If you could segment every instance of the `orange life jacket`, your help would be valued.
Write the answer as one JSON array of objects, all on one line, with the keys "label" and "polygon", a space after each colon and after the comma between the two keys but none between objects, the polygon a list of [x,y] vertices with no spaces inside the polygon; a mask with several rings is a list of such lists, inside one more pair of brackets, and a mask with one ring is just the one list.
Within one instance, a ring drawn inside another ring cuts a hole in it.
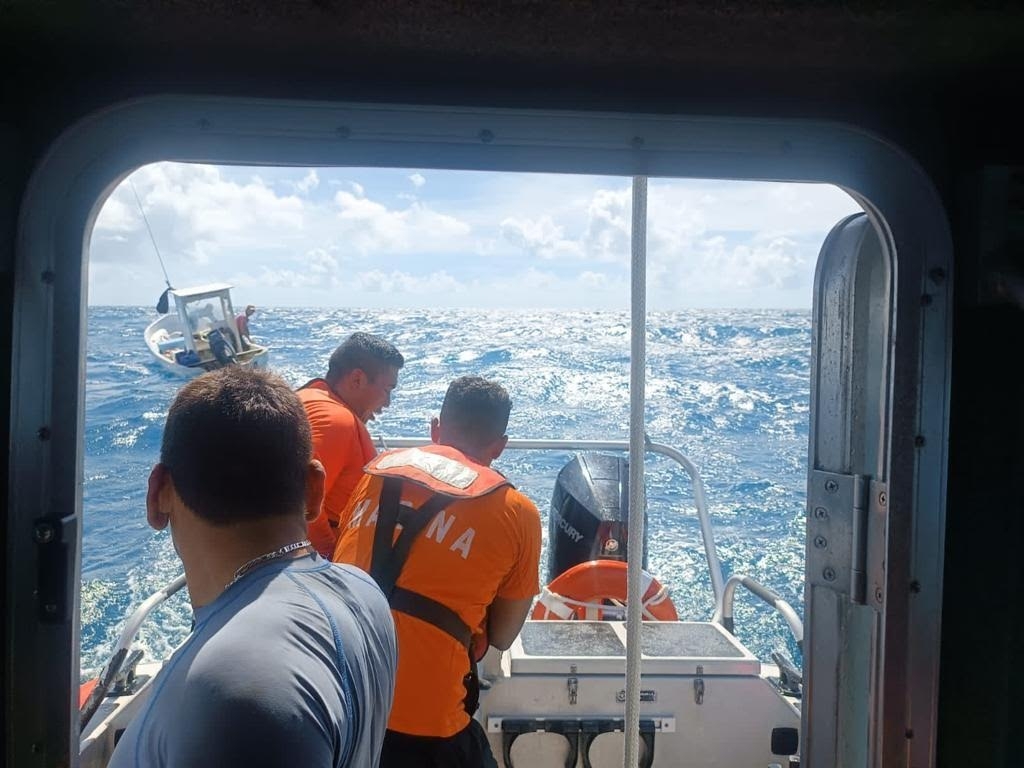
[{"label": "orange life jacket", "polygon": [[435,493],[461,500],[483,496],[505,485],[511,484],[500,472],[475,462],[460,451],[448,446],[434,444],[424,447],[395,450],[380,454],[368,463],[364,471],[377,476],[392,477],[419,485]]},{"label": "orange life jacket", "polygon": [[[473,650],[472,629],[465,624],[456,611],[436,600],[396,585],[414,541],[436,515],[453,502],[481,497],[511,483],[500,473],[473,461],[456,449],[438,444],[421,448],[401,449],[376,456],[365,468],[366,473],[383,477],[369,573],[388,599],[391,608],[431,624],[449,635],[466,648],[469,655],[469,672],[463,680],[466,691],[464,710],[472,717],[478,705],[479,687]],[[432,495],[417,509],[401,506],[402,484],[413,483],[431,491]],[[396,540],[394,533],[399,522],[403,527]]]}]

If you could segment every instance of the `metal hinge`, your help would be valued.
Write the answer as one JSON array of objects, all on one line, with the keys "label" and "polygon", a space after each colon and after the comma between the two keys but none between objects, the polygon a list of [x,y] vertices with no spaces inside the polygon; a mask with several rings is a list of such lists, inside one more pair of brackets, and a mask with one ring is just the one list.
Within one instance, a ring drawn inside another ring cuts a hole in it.
[{"label": "metal hinge", "polygon": [[885,585],[885,547],[887,508],[887,491],[885,483],[860,475],[848,475],[814,470],[810,475],[807,528],[807,578],[811,586],[824,587],[849,596],[851,601],[880,610],[884,601]]},{"label": "metal hinge", "polygon": [[77,574],[73,566],[78,520],[77,515],[70,515],[62,518],[42,517],[33,522],[32,539],[37,549],[37,573],[35,594],[40,622],[50,624],[63,624],[72,620],[75,592],[78,588]]}]

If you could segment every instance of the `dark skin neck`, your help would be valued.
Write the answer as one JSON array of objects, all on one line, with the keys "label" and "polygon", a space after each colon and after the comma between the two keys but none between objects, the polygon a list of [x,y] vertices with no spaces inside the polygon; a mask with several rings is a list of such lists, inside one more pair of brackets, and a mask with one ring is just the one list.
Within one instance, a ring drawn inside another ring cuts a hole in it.
[{"label": "dark skin neck", "polygon": [[456,431],[446,428],[445,424],[436,416],[431,423],[431,440],[436,444],[448,446],[460,451],[475,462],[484,466],[490,466],[492,462],[500,456],[504,449],[508,438],[504,435],[488,444],[481,446],[466,440]]},{"label": "dark skin neck", "polygon": [[[157,464],[151,472],[147,495],[147,521],[157,531],[170,527],[173,543],[183,564],[193,608],[199,608],[214,601],[232,580],[237,570],[253,559],[307,538],[306,525],[320,513],[324,491],[324,470],[319,461],[310,460],[307,471],[304,505],[292,513],[284,513],[278,516],[241,521],[228,526],[214,525],[194,513],[182,500],[165,465]],[[300,557],[307,553],[299,551],[287,556]]]}]

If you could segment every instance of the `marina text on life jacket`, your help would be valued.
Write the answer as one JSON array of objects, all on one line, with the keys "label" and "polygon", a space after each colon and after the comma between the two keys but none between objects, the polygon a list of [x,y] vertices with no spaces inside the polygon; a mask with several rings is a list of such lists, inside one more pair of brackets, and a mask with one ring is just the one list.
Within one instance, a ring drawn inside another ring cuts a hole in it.
[{"label": "marina text on life jacket", "polygon": [[[397,477],[435,492],[461,499],[476,498],[511,483],[497,471],[474,462],[454,448],[438,445],[395,451],[379,456],[366,467],[367,473],[385,477]],[[442,508],[433,518],[423,534],[424,539],[435,546],[440,546],[465,559],[469,558],[476,532],[472,526],[463,524],[456,527],[456,515]],[[379,499],[368,499],[359,502],[354,508],[348,526],[352,528],[376,525],[379,512]],[[412,510],[413,506],[403,501],[401,505]]]}]

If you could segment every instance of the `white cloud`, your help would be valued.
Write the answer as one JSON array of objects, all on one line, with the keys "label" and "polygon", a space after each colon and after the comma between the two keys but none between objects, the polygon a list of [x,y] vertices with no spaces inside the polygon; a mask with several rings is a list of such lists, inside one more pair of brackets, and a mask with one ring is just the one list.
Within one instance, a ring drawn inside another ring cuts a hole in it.
[{"label": "white cloud", "polygon": [[551,289],[558,281],[557,276],[553,273],[536,269],[531,267],[519,276],[518,281],[522,287],[527,288],[534,291],[538,290],[542,291]]},{"label": "white cloud", "polygon": [[[161,163],[138,170],[133,177],[172,281],[178,285],[227,279],[242,287],[255,303],[374,306],[624,307],[628,301],[628,265],[630,260],[631,192],[627,179],[535,174],[475,174],[433,171],[428,186],[423,173],[373,169],[278,169],[255,175],[252,169]],[[695,306],[809,306],[814,264],[827,229],[857,207],[841,190],[813,185],[652,179],[648,199],[648,283],[652,308]],[[130,187],[122,183],[107,200],[97,219],[91,246],[90,296],[93,301],[150,303],[149,294],[163,285],[162,276]],[[333,194],[311,196],[321,185]]]},{"label": "white cloud", "polygon": [[296,188],[302,193],[307,194],[319,186],[319,177],[315,169],[310,169],[307,175],[300,181],[295,184]]},{"label": "white cloud", "polygon": [[544,259],[553,259],[562,257],[579,258],[584,254],[579,242],[564,239],[564,229],[554,223],[550,216],[543,216],[536,220],[511,218],[504,219],[500,225],[500,232],[503,239],[512,245]]},{"label": "white cloud", "polygon": [[[604,263],[628,263],[630,259],[631,190],[627,187],[618,189],[598,188],[588,199],[575,201],[574,206],[582,215],[583,225],[574,237],[566,234],[567,226],[556,222],[550,214],[544,214],[536,218],[508,217],[502,221],[500,230],[503,240],[513,246],[544,259],[570,259]],[[562,216],[568,220],[572,216]]]},{"label": "white cloud", "polygon": [[651,264],[648,271],[649,298],[654,306],[755,307],[765,308],[810,306],[814,268],[821,242],[813,238],[806,238],[800,241],[786,237],[754,235],[740,240],[722,235],[714,235],[691,243],[676,261],[661,259]]},{"label": "white cloud", "polygon": [[650,199],[662,199],[681,210],[699,211],[707,231],[727,230],[751,232],[772,231],[824,232],[846,215],[859,209],[850,197],[838,188],[819,184],[799,183],[769,183],[655,180],[650,185]]},{"label": "white cloud", "polygon": [[189,255],[194,262],[199,265],[206,265],[210,264],[212,258],[218,254],[220,249],[217,243],[213,241],[201,240],[197,240],[193,246],[186,248],[185,253]]},{"label": "white cloud", "polygon": [[475,241],[473,248],[474,253],[481,256],[487,256],[495,253],[498,248],[498,240],[494,238],[483,238]]},{"label": "white cloud", "polygon": [[468,238],[470,231],[469,225],[452,216],[435,211],[417,201],[403,209],[391,209],[381,203],[340,190],[334,198],[341,224],[341,239],[350,247],[363,254],[398,253],[418,251],[429,252],[439,249],[464,249],[471,244]]},{"label": "white cloud", "polygon": [[336,252],[322,248],[313,248],[292,260],[297,263],[298,268],[282,268],[272,269],[264,265],[255,280],[247,280],[244,276],[235,279],[236,283],[256,286],[279,287],[323,291],[335,288],[342,284],[342,279],[345,272],[343,261],[339,258]]},{"label": "white cloud", "polygon": [[[226,180],[219,169],[213,166],[162,163],[143,167],[132,178],[160,249],[189,249],[199,242],[241,246],[303,229],[305,211],[303,200],[293,195],[278,196],[273,189],[256,176],[245,184]],[[100,233],[112,231],[137,231],[143,227],[137,203],[126,180],[118,187],[104,206],[97,223]]]},{"label": "white cloud", "polygon": [[[316,202],[302,195],[320,186],[322,172],[311,169],[292,180],[279,178],[276,188],[259,176],[234,176],[232,169],[161,162],[138,170],[132,177],[172,283],[185,285],[206,280],[224,280],[227,274],[268,274],[271,284],[296,282],[287,265],[298,257],[303,269],[320,270],[322,265],[308,260],[308,254],[327,253],[331,258],[462,251],[471,249],[469,224],[420,202],[392,208],[366,197],[362,184],[352,181],[332,199]],[[97,217],[89,255],[94,262],[140,262],[160,277],[159,266],[130,185],[125,181],[110,195]]]},{"label": "white cloud", "polygon": [[610,279],[607,274],[593,271],[585,271],[579,275],[579,282],[584,286],[588,288],[602,289],[608,287],[610,283]]},{"label": "white cloud", "polygon": [[754,289],[759,287],[778,288],[793,288],[798,282],[799,278],[809,272],[808,266],[799,253],[799,244],[787,238],[778,237],[765,241],[749,243],[728,247],[724,237],[718,236],[702,242],[701,260],[710,268],[717,270],[720,276],[740,289]]},{"label": "white cloud", "polygon": [[[808,305],[815,261],[828,228],[857,208],[854,202],[839,189],[807,184],[767,184],[655,180],[651,184],[648,197],[647,243],[648,273],[654,302],[663,306],[755,305],[764,301],[775,307]],[[610,275],[597,265],[624,266],[630,262],[632,199],[630,187],[594,189],[588,198],[572,201],[576,217],[563,210],[558,217],[546,214],[534,217],[508,216],[502,220],[500,231],[504,245],[545,260],[593,265],[580,273],[580,283],[594,290]]]},{"label": "white cloud", "polygon": [[[498,275],[488,281],[472,286],[477,293],[487,296],[490,303],[497,308],[519,308],[628,309],[629,291],[627,281],[620,276],[591,270],[585,271],[577,275],[561,276],[551,271],[530,267],[508,275]],[[480,306],[478,302],[468,306]]]},{"label": "white cloud", "polygon": [[618,190],[600,189],[594,195],[588,207],[588,219],[586,231],[583,236],[584,249],[590,259],[603,262],[628,262],[630,257],[631,193],[629,188]]},{"label": "white cloud", "polygon": [[352,286],[353,290],[373,293],[396,294],[411,294],[421,298],[444,296],[446,294],[463,292],[466,287],[444,270],[426,275],[415,275],[400,271],[385,272],[378,270],[356,273]]},{"label": "white cloud", "polygon": [[320,248],[316,248],[306,253],[305,260],[310,271],[315,274],[323,274],[336,275],[340,270],[340,265],[338,260],[335,256]]},{"label": "white cloud", "polygon": [[[585,212],[584,223],[574,238],[567,235],[565,226],[557,223],[547,214],[534,219],[509,217],[501,222],[501,233],[503,240],[513,246],[545,259],[578,259],[598,263],[628,264],[631,257],[632,192],[629,187],[617,189],[600,188],[594,191],[589,200],[579,201],[576,206]],[[704,230],[700,211],[681,208],[669,200],[649,199],[648,234],[648,257],[677,253]]]},{"label": "white cloud", "polygon": [[97,217],[94,230],[102,235],[133,232],[144,225],[133,199],[130,207],[120,194],[109,197]]},{"label": "white cloud", "polygon": [[231,281],[237,286],[251,288],[256,287],[302,289],[307,291],[311,289],[324,290],[332,286],[330,282],[326,282],[310,272],[288,269],[272,269],[262,266],[259,272],[255,277],[246,275],[237,276]]},{"label": "white cloud", "polygon": [[466,291],[467,286],[444,270],[419,275],[400,270],[386,270],[376,269],[356,271],[336,254],[322,249],[313,249],[296,260],[297,268],[262,269],[255,279],[242,277],[236,284],[280,289],[303,290],[308,296],[320,294],[320,299],[311,303],[324,303],[324,293],[341,291],[349,302],[355,305],[380,303],[387,305],[404,302],[395,300],[401,295],[415,300],[406,304],[423,305]]}]

